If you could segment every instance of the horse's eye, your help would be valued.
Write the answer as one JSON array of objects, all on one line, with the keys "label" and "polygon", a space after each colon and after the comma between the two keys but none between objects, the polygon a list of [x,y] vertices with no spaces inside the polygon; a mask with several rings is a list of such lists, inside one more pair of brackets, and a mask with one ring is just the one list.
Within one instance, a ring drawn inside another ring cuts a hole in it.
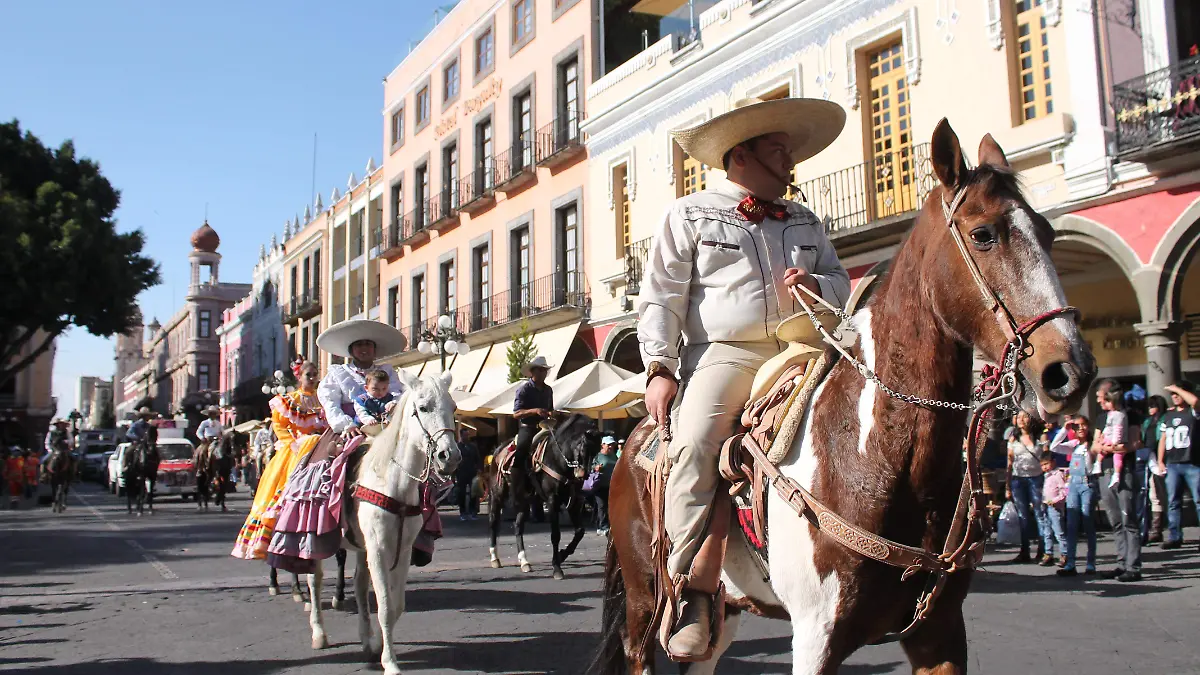
[{"label": "horse's eye", "polygon": [[419,407],[420,412],[425,413],[429,413],[433,411],[430,405],[426,403],[422,403]]},{"label": "horse's eye", "polygon": [[978,248],[986,250],[996,243],[995,235],[990,228],[984,227],[979,227],[972,230],[969,235],[974,245]]}]

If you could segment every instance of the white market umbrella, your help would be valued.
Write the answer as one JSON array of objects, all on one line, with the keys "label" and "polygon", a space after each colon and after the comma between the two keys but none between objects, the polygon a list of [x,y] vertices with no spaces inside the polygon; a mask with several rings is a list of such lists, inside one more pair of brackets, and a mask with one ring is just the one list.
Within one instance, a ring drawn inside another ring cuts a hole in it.
[{"label": "white market umbrella", "polygon": [[[602,389],[615,385],[630,377],[633,373],[602,360],[597,359],[585,366],[553,381],[548,383],[553,389],[555,408],[561,410],[571,410],[573,401],[589,396]],[[490,412],[494,415],[512,415],[515,395],[515,389],[504,405],[495,406]]]},{"label": "white market umbrella", "polygon": [[[620,382],[585,397],[574,400],[566,409],[572,412],[577,412],[587,414],[591,417],[595,413],[613,412],[640,401],[645,397],[646,378],[644,374],[635,374]],[[620,414],[613,414],[614,418],[624,416]],[[603,418],[610,418],[606,413]]]},{"label": "white market umbrella", "polygon": [[458,413],[463,416],[488,417],[494,408],[506,405],[511,406],[517,388],[522,384],[523,379],[505,386],[502,390],[472,395],[460,401],[456,398]]}]

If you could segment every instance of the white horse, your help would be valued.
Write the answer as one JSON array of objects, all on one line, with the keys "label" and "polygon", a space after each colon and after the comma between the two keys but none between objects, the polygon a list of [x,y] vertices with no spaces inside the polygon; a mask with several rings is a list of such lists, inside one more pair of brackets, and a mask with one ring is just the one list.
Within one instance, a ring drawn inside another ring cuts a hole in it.
[{"label": "white horse", "polygon": [[[390,423],[373,442],[354,476],[347,475],[345,515],[348,530],[343,546],[357,555],[354,585],[362,647],[369,658],[380,657],[385,675],[397,675],[401,672],[393,650],[393,630],[404,609],[404,597],[413,545],[423,524],[420,512],[422,482],[432,472],[449,477],[462,459],[453,432],[455,405],[450,394],[451,373],[422,379],[398,369],[397,373],[405,386],[405,393],[397,404]],[[311,598],[310,621],[314,650],[329,646],[323,623],[321,601],[322,568],[319,561],[308,580]],[[372,583],[377,599],[379,632],[371,629],[368,580]],[[352,482],[374,494],[372,501],[359,501],[352,495]]]}]

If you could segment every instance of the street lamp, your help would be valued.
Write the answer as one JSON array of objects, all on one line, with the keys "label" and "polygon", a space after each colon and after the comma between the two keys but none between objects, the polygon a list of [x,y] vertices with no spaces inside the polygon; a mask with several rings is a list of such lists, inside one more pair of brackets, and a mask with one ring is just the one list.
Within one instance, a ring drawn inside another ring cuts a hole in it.
[{"label": "street lamp", "polygon": [[454,320],[448,314],[443,314],[438,318],[435,330],[426,329],[421,332],[421,340],[417,345],[418,352],[425,354],[439,354],[443,372],[446,366],[446,356],[450,354],[467,355],[471,349],[465,341],[465,335],[457,330]]},{"label": "street lamp", "polygon": [[271,378],[267,378],[261,388],[263,394],[270,395],[274,394],[283,395],[295,391],[295,387],[289,383],[288,378],[282,370],[276,370]]}]

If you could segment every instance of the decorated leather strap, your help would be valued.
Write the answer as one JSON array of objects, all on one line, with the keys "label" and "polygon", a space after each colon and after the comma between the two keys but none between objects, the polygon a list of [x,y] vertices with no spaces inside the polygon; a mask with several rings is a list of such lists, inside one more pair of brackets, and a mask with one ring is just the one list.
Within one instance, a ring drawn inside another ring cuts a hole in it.
[{"label": "decorated leather strap", "polygon": [[418,516],[422,514],[422,508],[418,505],[405,504],[387,495],[356,484],[352,492],[352,497],[357,500],[371,504],[391,513],[405,517]]}]

